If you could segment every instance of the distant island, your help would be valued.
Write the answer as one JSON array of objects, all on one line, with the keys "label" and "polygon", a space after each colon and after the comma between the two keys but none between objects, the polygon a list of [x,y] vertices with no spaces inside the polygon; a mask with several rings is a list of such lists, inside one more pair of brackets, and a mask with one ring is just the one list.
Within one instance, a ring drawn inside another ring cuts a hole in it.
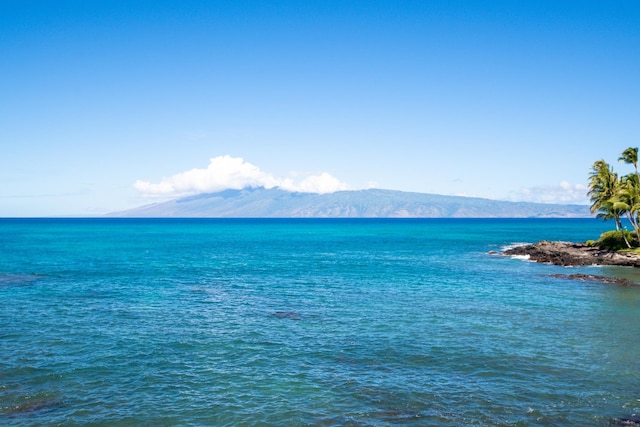
[{"label": "distant island", "polygon": [[169,218],[174,217],[199,218],[587,218],[591,216],[589,206],[500,201],[487,199],[376,189],[337,192],[324,194],[291,192],[276,188],[268,189],[257,187],[195,195],[160,203],[156,203],[125,211],[111,213],[107,216],[116,217]]}]

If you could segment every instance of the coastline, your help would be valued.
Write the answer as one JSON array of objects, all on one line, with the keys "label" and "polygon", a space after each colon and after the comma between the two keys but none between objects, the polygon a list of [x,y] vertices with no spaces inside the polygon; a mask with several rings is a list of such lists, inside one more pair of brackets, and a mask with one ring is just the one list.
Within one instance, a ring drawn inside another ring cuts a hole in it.
[{"label": "coastline", "polygon": [[[505,256],[524,257],[532,261],[542,263],[550,263],[555,265],[568,267],[581,266],[608,266],[640,268],[640,255],[628,252],[603,250],[596,247],[589,246],[584,243],[578,243],[558,241],[543,241],[532,244],[525,244],[506,249],[500,253]],[[590,274],[575,273],[577,274],[553,274],[554,277],[564,279],[615,285],[625,287],[640,287],[640,283],[624,277],[612,277]]]},{"label": "coastline", "polygon": [[578,243],[558,241],[548,241],[544,240],[533,244],[522,245],[507,249],[502,252],[503,255],[512,256],[528,256],[530,260],[538,262],[549,263],[561,266],[585,266],[589,265],[612,266],[622,266],[640,268],[640,255],[628,252],[603,250],[596,247],[588,246],[584,243]]}]

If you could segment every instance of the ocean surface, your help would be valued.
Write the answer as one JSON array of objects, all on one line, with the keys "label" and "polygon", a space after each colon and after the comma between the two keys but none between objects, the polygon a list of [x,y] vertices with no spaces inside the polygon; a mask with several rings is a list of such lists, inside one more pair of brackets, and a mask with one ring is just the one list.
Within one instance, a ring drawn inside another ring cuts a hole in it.
[{"label": "ocean surface", "polygon": [[594,219],[255,220],[189,219],[0,219],[0,426],[608,426],[611,419],[640,412],[640,289],[556,276],[578,273],[626,277],[640,282],[640,274],[634,269],[595,267],[567,268],[534,263],[489,253],[510,245],[544,239],[579,241],[594,238],[614,225]]}]

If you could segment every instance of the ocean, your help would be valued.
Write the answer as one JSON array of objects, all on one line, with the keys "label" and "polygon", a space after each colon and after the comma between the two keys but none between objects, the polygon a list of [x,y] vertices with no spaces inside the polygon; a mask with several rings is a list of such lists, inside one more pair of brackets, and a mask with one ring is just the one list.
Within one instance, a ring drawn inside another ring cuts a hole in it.
[{"label": "ocean", "polygon": [[591,219],[0,219],[0,425],[23,426],[607,426],[615,418],[640,413],[640,289],[567,278],[575,272],[640,280],[640,273],[630,268],[596,267],[559,267],[493,254],[512,244],[551,240],[582,241],[595,238],[614,225]]}]

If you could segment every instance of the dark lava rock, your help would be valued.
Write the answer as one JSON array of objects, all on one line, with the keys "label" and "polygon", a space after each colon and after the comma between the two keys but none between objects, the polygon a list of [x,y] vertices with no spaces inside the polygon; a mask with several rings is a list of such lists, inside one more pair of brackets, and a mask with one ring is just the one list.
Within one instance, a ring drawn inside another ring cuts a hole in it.
[{"label": "dark lava rock", "polygon": [[638,287],[640,284],[636,283],[624,278],[609,277],[596,275],[586,274],[555,274],[551,276],[558,278],[562,278],[572,280],[578,280],[588,282],[595,282],[608,284],[612,284],[622,286],[634,286]]},{"label": "dark lava rock", "polygon": [[565,266],[604,265],[625,266],[640,267],[640,256],[634,253],[629,253],[621,251],[609,251],[589,246],[583,243],[578,243],[551,241],[542,241],[532,244],[519,246],[504,251],[502,254],[512,256],[516,255],[523,256],[528,256],[532,261],[552,263],[556,265]]},{"label": "dark lava rock", "polygon": [[631,416],[624,417],[614,418],[610,420],[610,425],[625,426],[640,426],[640,416],[635,415],[631,415]]}]

